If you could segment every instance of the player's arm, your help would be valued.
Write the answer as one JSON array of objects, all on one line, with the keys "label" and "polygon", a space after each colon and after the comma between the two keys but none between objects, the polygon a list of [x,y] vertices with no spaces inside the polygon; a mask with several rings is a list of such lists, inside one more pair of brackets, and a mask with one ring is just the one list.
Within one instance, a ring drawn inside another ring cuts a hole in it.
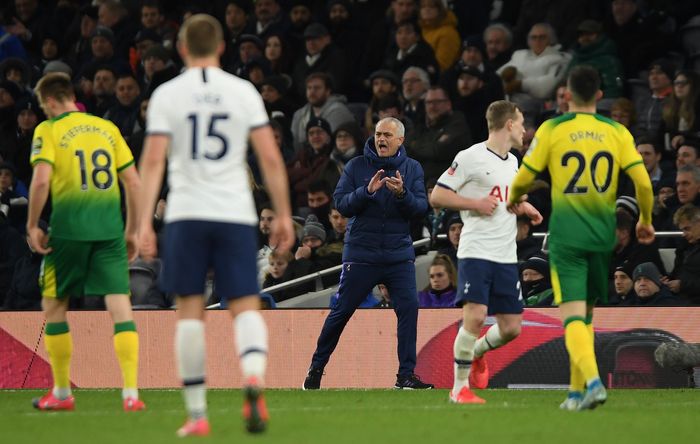
[{"label": "player's arm", "polygon": [[635,192],[640,212],[640,217],[636,229],[637,238],[641,244],[649,244],[654,241],[655,233],[652,224],[652,212],[654,199],[652,186],[649,175],[644,167],[643,163],[637,163],[625,169],[626,174],[631,178],[635,186]]},{"label": "player's arm", "polygon": [[483,215],[491,216],[498,205],[498,200],[495,196],[491,195],[479,199],[463,197],[450,188],[438,182],[431,193],[430,198],[430,203],[433,208],[446,208],[454,210],[467,211],[476,211]]},{"label": "player's arm", "polygon": [[253,129],[250,133],[250,138],[262,173],[265,186],[276,213],[276,219],[271,236],[270,243],[284,252],[290,249],[294,241],[294,235],[289,198],[288,179],[285,165],[269,124]]},{"label": "player's arm", "polygon": [[138,237],[140,203],[139,202],[141,183],[139,176],[134,165],[132,164],[119,172],[119,178],[123,185],[126,203],[126,219],[125,236],[127,241],[128,257],[130,261],[136,259],[138,251],[137,243]]},{"label": "player's arm", "polygon": [[31,184],[30,183],[27,225],[27,231],[31,248],[41,254],[46,254],[51,251],[46,246],[47,239],[45,235],[38,225],[41,213],[48,199],[49,194],[51,177],[53,172],[53,167],[49,162],[40,161],[35,163]]},{"label": "player's arm", "polygon": [[140,209],[136,212],[138,216],[138,228],[141,238],[140,244],[141,254],[145,259],[150,259],[156,256],[157,248],[152,223],[152,217],[155,211],[158,196],[161,186],[166,162],[167,150],[170,136],[162,134],[147,135],[139,165],[139,171],[141,178],[141,190]]}]

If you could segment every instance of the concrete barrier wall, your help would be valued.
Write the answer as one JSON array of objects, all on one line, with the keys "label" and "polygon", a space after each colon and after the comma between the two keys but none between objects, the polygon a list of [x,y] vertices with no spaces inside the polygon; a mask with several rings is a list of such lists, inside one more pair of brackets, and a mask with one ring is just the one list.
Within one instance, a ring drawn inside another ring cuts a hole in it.
[{"label": "concrete barrier wall", "polygon": [[[398,364],[396,356],[396,319],[392,310],[372,309],[358,311],[348,325],[323,379],[323,387],[385,388],[393,385]],[[496,386],[508,386],[519,378],[507,377],[517,367],[533,371],[532,381],[538,381],[537,361],[549,369],[556,363],[557,371],[545,380],[545,384],[560,384],[567,361],[561,338],[563,333],[556,308],[526,309],[524,333],[516,341],[490,354],[488,360]],[[270,330],[270,350],[267,386],[277,388],[295,388],[301,386],[322,325],[329,310],[272,310],[263,312]],[[43,315],[36,312],[0,312],[0,388],[38,388],[51,386],[51,376],[41,335]],[[113,324],[106,312],[69,312],[69,322],[75,345],[70,378],[75,386],[85,388],[120,387],[121,379],[112,343]],[[664,340],[700,342],[700,308],[608,308],[597,310],[594,322],[598,336],[605,343],[615,335],[616,342],[630,330],[646,329],[630,340],[640,341],[663,336]],[[173,356],[173,341],[177,314],[172,311],[144,311],[134,313],[141,343],[140,356],[139,385],[144,388],[179,387]],[[451,384],[452,344],[461,315],[460,309],[422,309],[419,316],[417,373],[425,380],[447,386]],[[240,387],[241,379],[234,347],[232,322],[226,311],[207,312],[207,380],[209,386],[223,388]],[[610,375],[622,368],[618,344],[611,354],[618,356]]]}]

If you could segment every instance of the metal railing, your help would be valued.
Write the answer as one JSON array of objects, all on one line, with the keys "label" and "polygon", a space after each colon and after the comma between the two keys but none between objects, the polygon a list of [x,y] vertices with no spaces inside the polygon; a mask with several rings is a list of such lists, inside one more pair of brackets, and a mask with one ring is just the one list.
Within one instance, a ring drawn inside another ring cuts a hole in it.
[{"label": "metal railing", "polygon": [[[341,271],[343,264],[315,272],[304,276],[262,289],[261,293],[272,293],[294,287],[308,282],[314,280],[315,282],[315,291],[319,291],[324,289],[322,279],[325,277]],[[683,234],[679,231],[664,231],[656,233],[656,237],[662,238],[679,237]],[[417,248],[430,245],[432,239],[428,238],[424,238],[413,242],[413,247]],[[536,232],[532,237],[541,238],[545,238],[548,233]],[[221,306],[219,302],[205,307],[208,309],[217,309]],[[447,234],[439,234],[436,240],[447,240]]]}]

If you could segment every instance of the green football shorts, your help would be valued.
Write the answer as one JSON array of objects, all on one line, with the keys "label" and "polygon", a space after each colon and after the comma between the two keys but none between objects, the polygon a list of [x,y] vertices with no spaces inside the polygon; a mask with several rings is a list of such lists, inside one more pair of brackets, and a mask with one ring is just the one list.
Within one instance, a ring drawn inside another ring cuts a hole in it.
[{"label": "green football shorts", "polygon": [[52,237],[49,242],[52,251],[43,259],[39,279],[39,283],[43,297],[63,299],[67,297],[96,296],[101,296],[113,294],[129,294],[128,262],[125,241],[122,237],[108,240],[92,241],[84,241],[70,240]]},{"label": "green football shorts", "polygon": [[558,306],[561,302],[586,301],[588,306],[593,306],[599,300],[607,303],[608,297],[608,277],[611,252],[586,251],[581,249],[565,245],[558,244],[550,240],[549,247],[549,257],[552,287],[554,292],[555,302]]}]

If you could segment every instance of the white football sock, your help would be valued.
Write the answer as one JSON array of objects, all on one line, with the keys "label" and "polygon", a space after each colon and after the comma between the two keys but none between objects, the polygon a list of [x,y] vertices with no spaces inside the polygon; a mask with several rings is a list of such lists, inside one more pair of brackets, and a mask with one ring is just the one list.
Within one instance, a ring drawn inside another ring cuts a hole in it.
[{"label": "white football sock", "polygon": [[477,337],[460,326],[458,333],[455,339],[453,350],[454,350],[454,379],[453,392],[455,395],[465,386],[469,386],[468,380],[471,369],[471,364],[474,354],[474,349]]},{"label": "white football sock", "polygon": [[482,357],[485,353],[489,351],[497,348],[507,343],[502,339],[498,325],[499,324],[494,324],[487,330],[486,334],[477,340],[474,351],[474,357],[478,358]]},{"label": "white football sock", "polygon": [[177,322],[175,340],[175,351],[179,374],[183,384],[183,392],[186,408],[191,418],[195,419],[206,417],[207,408],[206,401],[205,370],[205,358],[206,354],[204,322],[196,319],[182,319]]},{"label": "white football sock", "polygon": [[256,310],[248,310],[237,315],[233,322],[236,347],[240,362],[241,370],[244,380],[254,376],[262,386],[264,382],[265,372],[267,363],[268,341],[268,330],[262,315]]}]

